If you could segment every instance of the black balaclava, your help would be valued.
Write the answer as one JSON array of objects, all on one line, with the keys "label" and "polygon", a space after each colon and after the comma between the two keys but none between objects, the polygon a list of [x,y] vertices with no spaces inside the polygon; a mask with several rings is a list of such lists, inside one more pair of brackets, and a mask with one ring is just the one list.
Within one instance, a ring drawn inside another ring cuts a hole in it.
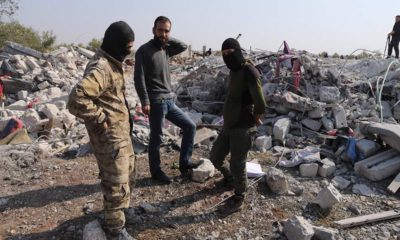
[{"label": "black balaclava", "polygon": [[233,71],[237,71],[241,69],[242,65],[245,61],[245,60],[241,51],[241,48],[239,42],[235,39],[231,38],[227,38],[223,43],[222,46],[222,50],[231,49],[235,49],[235,51],[230,54],[226,56],[223,55],[223,59],[228,68]]},{"label": "black balaclava", "polygon": [[125,57],[131,52],[127,48],[127,44],[135,39],[134,33],[130,26],[126,22],[122,21],[112,23],[105,32],[104,38],[102,43],[101,48],[102,49],[114,58],[121,62],[125,59]]}]

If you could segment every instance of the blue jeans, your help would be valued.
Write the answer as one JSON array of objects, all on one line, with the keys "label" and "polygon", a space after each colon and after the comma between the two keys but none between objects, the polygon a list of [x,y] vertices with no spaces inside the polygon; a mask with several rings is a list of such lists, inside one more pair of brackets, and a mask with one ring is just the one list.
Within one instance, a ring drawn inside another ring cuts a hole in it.
[{"label": "blue jeans", "polygon": [[161,100],[152,100],[150,107],[150,114],[149,118],[150,122],[150,130],[149,155],[149,161],[150,171],[152,175],[156,175],[161,171],[160,164],[160,145],[162,140],[164,119],[168,120],[183,130],[183,135],[180,154],[179,165],[180,172],[185,172],[191,164],[191,157],[193,149],[194,138],[196,131],[196,124],[178,107],[177,107],[173,99],[163,99]]}]

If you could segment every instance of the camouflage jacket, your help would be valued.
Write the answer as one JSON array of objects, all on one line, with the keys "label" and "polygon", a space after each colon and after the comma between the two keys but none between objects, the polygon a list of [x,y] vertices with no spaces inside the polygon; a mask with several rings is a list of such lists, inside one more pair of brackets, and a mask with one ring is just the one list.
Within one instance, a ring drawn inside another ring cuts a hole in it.
[{"label": "camouflage jacket", "polygon": [[[110,152],[119,148],[127,145],[130,141],[129,110],[126,103],[125,94],[125,82],[123,72],[122,63],[112,57],[100,49],[96,54],[89,62],[85,70],[83,79],[74,87],[70,94],[67,107],[72,114],[84,120],[92,144],[96,152]],[[104,134],[98,134],[95,130],[99,126],[98,121],[106,117],[109,127]]]}]

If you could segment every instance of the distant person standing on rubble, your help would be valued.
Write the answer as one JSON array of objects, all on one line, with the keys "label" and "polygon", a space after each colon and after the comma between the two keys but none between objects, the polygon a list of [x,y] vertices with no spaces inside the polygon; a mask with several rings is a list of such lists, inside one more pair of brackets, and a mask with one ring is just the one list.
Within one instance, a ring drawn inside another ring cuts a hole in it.
[{"label": "distant person standing on rubble", "polygon": [[103,227],[107,235],[107,239],[133,239],[127,232],[125,228],[125,218],[124,209],[129,208],[131,191],[134,181],[134,165],[135,158],[131,140],[132,126],[129,111],[125,97],[125,82],[123,72],[123,62],[125,58],[132,50],[134,39],[134,32],[127,23],[120,21],[111,24],[106,30],[101,47],[87,65],[85,70],[83,79],[72,90],[69,97],[68,108],[71,113],[84,120],[86,127],[99,169],[99,176],[101,180],[101,187],[103,195],[104,215]]},{"label": "distant person standing on rubble", "polygon": [[[228,93],[224,103],[223,114],[224,121],[223,128],[213,145],[210,155],[210,159],[218,170],[223,174],[224,178],[222,184],[228,187],[234,187],[235,191],[235,195],[229,199],[222,207],[222,212],[229,213],[238,211],[242,208],[247,188],[247,183],[246,164],[247,154],[252,145],[252,139],[257,130],[256,125],[261,124],[261,117],[265,111],[266,105],[262,90],[260,73],[251,62],[245,60],[239,43],[236,39],[228,38],[222,43],[222,53],[223,59],[226,65],[230,70],[229,78]],[[229,152],[231,155],[229,168],[224,161]]]},{"label": "distant person standing on rubble", "polygon": [[142,111],[145,115],[149,115],[150,127],[150,139],[148,153],[150,171],[152,179],[168,185],[172,181],[162,170],[160,166],[160,145],[162,141],[164,119],[168,120],[182,129],[183,131],[179,163],[179,168],[182,177],[187,177],[190,169],[198,166],[199,162],[191,161],[196,127],[195,123],[175,104],[176,97],[172,90],[170,74],[169,59],[173,56],[185,51],[187,47],[185,43],[170,37],[171,23],[170,19],[164,16],[159,16],[154,20],[153,32],[154,38],[140,47],[135,54],[135,66],[134,77],[135,87],[142,105]]},{"label": "distant person standing on rubble", "polygon": [[389,42],[388,54],[387,58],[390,58],[392,53],[393,48],[394,48],[396,57],[398,60],[399,56],[399,51],[400,33],[400,15],[397,15],[395,19],[395,23],[393,27],[393,30],[389,33],[388,34],[388,38],[392,37],[390,43]]}]

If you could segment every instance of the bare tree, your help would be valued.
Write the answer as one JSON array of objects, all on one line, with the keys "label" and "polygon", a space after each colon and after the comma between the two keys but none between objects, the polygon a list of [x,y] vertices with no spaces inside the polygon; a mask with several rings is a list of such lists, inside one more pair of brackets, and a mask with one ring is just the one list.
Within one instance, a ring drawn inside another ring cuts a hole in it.
[{"label": "bare tree", "polygon": [[5,21],[3,20],[12,17],[18,9],[18,0],[0,0],[0,23]]}]

